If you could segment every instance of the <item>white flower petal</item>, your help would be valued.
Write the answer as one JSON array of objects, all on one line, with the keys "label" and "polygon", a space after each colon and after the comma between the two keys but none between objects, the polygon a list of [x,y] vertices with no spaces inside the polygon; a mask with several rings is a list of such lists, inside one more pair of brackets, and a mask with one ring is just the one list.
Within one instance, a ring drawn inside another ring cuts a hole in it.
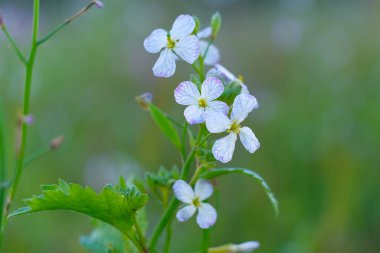
[{"label": "white flower petal", "polygon": [[193,83],[189,81],[185,81],[181,83],[180,83],[174,91],[174,96],[177,103],[183,105],[198,105],[198,99],[200,98],[200,94],[198,89],[197,86]]},{"label": "white flower petal", "polygon": [[225,131],[230,128],[231,122],[225,114],[211,110],[206,110],[205,114],[204,112],[204,117],[208,131],[212,133],[220,133]]},{"label": "white flower petal", "polygon": [[196,198],[197,197],[199,197],[199,200],[202,201],[208,198],[212,195],[213,191],[213,187],[211,183],[208,181],[203,179],[199,179],[196,183],[194,189]]},{"label": "white flower petal", "polygon": [[236,134],[232,133],[229,134],[229,135],[216,141],[212,149],[213,154],[216,160],[218,160],[224,163],[231,161],[235,147],[235,143],[237,139],[237,138]]},{"label": "white flower petal", "polygon": [[182,15],[178,16],[174,23],[172,28],[170,32],[171,38],[176,41],[177,40],[179,39],[180,40],[189,35],[194,31],[195,26],[195,22],[192,16],[188,15]]},{"label": "white flower petal", "polygon": [[174,50],[178,56],[188,63],[193,64],[198,58],[200,54],[200,47],[199,40],[196,36],[192,35],[191,36],[187,36],[185,37],[175,44]]},{"label": "white flower petal", "polygon": [[229,106],[225,103],[220,101],[211,101],[213,102],[208,102],[208,107],[206,107],[206,111],[212,111],[220,113],[227,115],[229,110]]},{"label": "white flower petal", "polygon": [[236,252],[241,252],[243,253],[250,252],[256,249],[260,246],[259,242],[255,241],[249,241],[247,242],[246,242],[236,245]]},{"label": "white flower petal", "polygon": [[240,127],[240,132],[239,134],[240,140],[243,145],[247,150],[248,152],[253,153],[260,147],[260,144],[258,140],[255,135],[249,127],[242,127],[241,129]]},{"label": "white flower petal", "polygon": [[[218,48],[216,47],[212,44],[209,46],[208,46],[208,42],[202,40],[201,39],[200,44],[201,53],[204,58],[204,64],[211,66],[212,66],[219,62],[220,58],[220,54]],[[207,54],[205,58],[206,51],[207,50]],[[208,47],[208,51],[207,48],[207,46]]]},{"label": "white flower petal", "polygon": [[[241,83],[242,88],[240,94],[249,94],[249,91],[247,85],[246,85],[243,83]],[[258,108],[258,105],[257,106]]]},{"label": "white flower petal", "polygon": [[212,33],[212,29],[209,25],[209,27],[207,27],[198,32],[197,36],[199,37],[197,38],[204,39],[211,37]]},{"label": "white flower petal", "polygon": [[144,41],[144,46],[146,50],[147,51],[151,53],[158,53],[162,48],[166,47],[167,43],[167,31],[166,31],[162,29],[155,29]]},{"label": "white flower petal", "polygon": [[190,185],[185,182],[186,181],[181,180],[177,180],[172,187],[175,195],[177,199],[183,202],[188,204],[192,204],[194,197],[195,197],[194,192]]},{"label": "white flower petal", "polygon": [[197,222],[201,229],[206,229],[210,227],[215,224],[217,217],[217,213],[216,211],[210,204],[206,203],[202,203],[200,207],[198,209]]},{"label": "white flower petal", "polygon": [[186,221],[193,216],[196,211],[196,207],[193,205],[187,205],[178,211],[176,215],[177,219],[181,222],[185,222]]},{"label": "white flower petal", "polygon": [[204,112],[205,110],[197,105],[191,105],[187,107],[184,112],[184,115],[189,124],[196,124],[203,123],[204,121],[204,116],[203,118]]},{"label": "white flower petal", "polygon": [[152,69],[155,76],[160,77],[169,77],[173,75],[175,73],[176,65],[173,52],[168,49],[164,49],[161,53],[159,58]]},{"label": "white flower petal", "polygon": [[218,78],[214,77],[209,77],[211,78],[207,78],[203,83],[201,89],[201,97],[207,100],[207,101],[211,101],[217,98],[223,93],[224,89],[224,87],[222,83]]},{"label": "white flower petal", "polygon": [[225,77],[223,78],[226,78],[228,82],[231,82],[237,79],[235,75],[234,75],[223,66],[219,64],[217,64],[214,66],[217,71],[219,71],[219,73]]},{"label": "white flower petal", "polygon": [[243,94],[241,94],[235,97],[231,115],[231,120],[235,120],[239,123],[243,121],[252,110],[258,107],[258,103],[255,97],[251,95]]}]

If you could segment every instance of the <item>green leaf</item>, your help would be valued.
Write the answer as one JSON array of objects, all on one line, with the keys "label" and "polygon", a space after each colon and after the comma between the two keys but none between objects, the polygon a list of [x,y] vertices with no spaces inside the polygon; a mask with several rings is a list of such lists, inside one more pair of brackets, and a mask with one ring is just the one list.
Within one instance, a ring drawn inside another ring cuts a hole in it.
[{"label": "green leaf", "polygon": [[9,217],[17,216],[36,212],[54,210],[66,210],[78,212],[100,220],[113,226],[128,236],[132,230],[133,226],[133,215],[146,204],[148,197],[146,194],[140,194],[135,187],[124,188],[123,186],[115,185],[108,185],[99,193],[97,193],[89,187],[83,187],[77,184],[67,183],[60,179],[58,185],[43,185],[41,194],[25,200],[27,206],[19,209],[9,215]]},{"label": "green leaf", "polygon": [[181,149],[181,142],[177,131],[172,123],[162,111],[154,105],[153,104],[149,104],[149,108],[153,119],[160,129],[170,140],[180,151]]},{"label": "green leaf", "polygon": [[241,168],[221,168],[217,169],[211,169],[208,171],[201,174],[200,177],[206,179],[210,179],[221,176],[231,174],[242,174],[247,175],[255,179],[262,187],[265,191],[271,202],[275,211],[276,215],[276,217],[279,213],[278,201],[276,199],[273,193],[270,188],[261,176],[255,172],[252,171],[247,169]]},{"label": "green leaf", "polygon": [[80,241],[81,245],[85,248],[92,253],[110,253],[108,252],[117,253],[126,253],[125,249],[125,245],[124,235],[118,230],[108,224],[99,221],[95,221],[95,227],[89,236],[81,236]]}]

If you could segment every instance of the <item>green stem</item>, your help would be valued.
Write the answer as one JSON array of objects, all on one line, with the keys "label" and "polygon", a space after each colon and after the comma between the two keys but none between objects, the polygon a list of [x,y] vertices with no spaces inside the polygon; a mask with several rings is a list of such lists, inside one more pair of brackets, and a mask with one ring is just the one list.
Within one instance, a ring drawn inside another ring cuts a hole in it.
[{"label": "green stem", "polygon": [[37,42],[37,46],[38,46],[44,43],[49,40],[49,39],[55,35],[65,27],[73,21],[81,16],[90,10],[91,8],[92,7],[96,5],[95,1],[93,1],[80,10],[72,16],[69,18],[68,18],[61,24],[54,29],[45,37]]},{"label": "green stem", "polygon": [[25,65],[27,64],[27,60],[25,58],[23,54],[10,34],[7,29],[5,25],[2,25],[1,27],[6,37],[14,50],[19,58]]},{"label": "green stem", "polygon": [[181,139],[181,145],[182,143],[181,152],[182,161],[185,162],[186,152],[186,139],[188,126],[188,122],[186,122],[183,127],[183,129]]},{"label": "green stem", "polygon": [[146,246],[145,237],[136,219],[136,215],[134,214],[133,216],[132,214],[133,220],[137,234],[139,239],[139,243],[143,250],[143,252],[146,252]]},{"label": "green stem", "polygon": [[[30,99],[31,89],[35,59],[37,51],[37,44],[39,25],[39,0],[34,0],[34,9],[33,32],[31,50],[29,59],[26,65],[26,74],[24,91],[23,106],[23,116],[29,114],[30,104]],[[17,163],[11,187],[8,198],[7,203],[6,209],[4,213],[6,217],[9,210],[17,189],[23,171],[24,165],[25,154],[26,144],[28,132],[28,126],[24,121],[22,124],[20,148],[17,155]]]},{"label": "green stem", "polygon": [[[193,64],[192,65],[193,68],[199,76],[201,80],[199,81],[203,82],[204,78],[204,75],[202,71],[197,67],[195,63]],[[200,57],[201,59],[201,56]]]},{"label": "green stem", "polygon": [[[3,187],[3,183],[4,184],[6,179],[7,165],[6,157],[7,157],[6,149],[5,136],[5,131],[3,121],[4,123],[4,118],[2,114],[2,109],[1,100],[0,103],[0,181],[1,185],[0,192],[0,229],[3,225],[3,221],[5,217],[3,216],[5,197],[7,187]],[[0,234],[0,248],[1,250],[2,241],[3,237],[1,231]]]},{"label": "green stem", "polygon": [[166,233],[166,237],[165,241],[164,250],[163,252],[165,253],[169,253],[170,249],[171,235],[172,235],[171,222],[169,222],[168,226],[167,224]]},{"label": "green stem", "polygon": [[208,248],[210,243],[210,229],[204,229],[202,232],[202,253],[207,253]]},{"label": "green stem", "polygon": [[26,158],[24,162],[24,167],[23,165],[24,169],[26,167],[36,160],[40,158],[48,153],[52,150],[50,146],[46,146],[48,147],[43,148],[37,152],[35,153],[31,156]]}]

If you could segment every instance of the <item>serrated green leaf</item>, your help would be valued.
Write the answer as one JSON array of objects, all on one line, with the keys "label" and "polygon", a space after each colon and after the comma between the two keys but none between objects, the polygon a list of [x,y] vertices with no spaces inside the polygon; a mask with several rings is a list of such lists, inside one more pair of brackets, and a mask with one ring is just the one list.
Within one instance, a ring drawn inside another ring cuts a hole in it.
[{"label": "serrated green leaf", "polygon": [[149,104],[149,108],[153,119],[160,129],[170,140],[180,151],[181,149],[181,142],[177,131],[172,123],[167,117],[159,108],[152,104]]},{"label": "serrated green leaf", "polygon": [[117,185],[116,186],[108,185],[99,193],[97,193],[89,187],[83,187],[77,184],[67,183],[60,179],[58,185],[43,186],[42,194],[33,197],[25,200],[27,206],[19,209],[9,215],[10,217],[42,211],[55,210],[66,210],[78,212],[100,220],[113,226],[125,234],[127,234],[133,229],[133,217],[138,209],[142,208],[146,204],[148,197],[146,194],[140,194],[134,187],[123,190],[123,188]]},{"label": "serrated green leaf", "polygon": [[277,216],[279,212],[278,202],[270,188],[262,177],[258,174],[257,173],[247,169],[243,168],[220,168],[216,169],[211,169],[208,171],[201,174],[200,177],[206,179],[210,179],[221,176],[231,174],[242,174],[247,175],[255,179],[262,187],[265,191],[271,202]]}]

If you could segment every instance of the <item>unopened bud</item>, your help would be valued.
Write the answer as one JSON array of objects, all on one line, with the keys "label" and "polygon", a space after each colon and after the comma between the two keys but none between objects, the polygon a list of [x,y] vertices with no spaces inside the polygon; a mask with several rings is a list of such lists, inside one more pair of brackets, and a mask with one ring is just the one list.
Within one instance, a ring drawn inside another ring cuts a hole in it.
[{"label": "unopened bud", "polygon": [[207,252],[210,253],[247,253],[251,252],[259,247],[259,243],[255,241],[250,241],[248,242],[247,242],[239,244],[229,244],[218,247],[209,248]]},{"label": "unopened bud", "polygon": [[98,0],[95,0],[94,3],[96,6],[96,7],[100,9],[104,7],[104,3]]},{"label": "unopened bud", "polygon": [[149,103],[150,105],[153,99],[153,95],[150,93],[145,93],[141,95],[135,98],[135,99],[139,104],[142,107],[147,110],[148,108],[149,110]]},{"label": "unopened bud", "polygon": [[34,116],[30,114],[31,115],[27,115],[23,117],[23,122],[28,125],[32,125],[34,122]]},{"label": "unopened bud", "polygon": [[0,14],[0,28],[3,28],[5,26],[3,20],[2,16]]},{"label": "unopened bud", "polygon": [[215,12],[217,13],[213,14],[211,21],[211,26],[212,32],[211,39],[214,40],[218,35],[219,31],[221,27],[222,20],[221,16],[219,12]]},{"label": "unopened bud", "polygon": [[50,147],[52,150],[56,150],[60,147],[64,140],[64,136],[59,136],[55,138],[50,142]]},{"label": "unopened bud", "polygon": [[195,27],[193,33],[193,34],[197,34],[199,30],[201,25],[200,22],[199,18],[197,16],[193,16],[193,18],[195,22]]}]

